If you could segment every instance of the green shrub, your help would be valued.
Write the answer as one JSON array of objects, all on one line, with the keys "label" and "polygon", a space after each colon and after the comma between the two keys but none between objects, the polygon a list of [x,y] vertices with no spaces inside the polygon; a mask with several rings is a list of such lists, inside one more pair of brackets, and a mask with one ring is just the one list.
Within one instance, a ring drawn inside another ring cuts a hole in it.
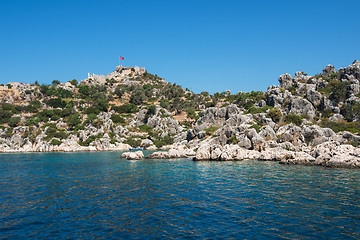
[{"label": "green shrub", "polygon": [[8,124],[10,127],[14,127],[18,126],[19,123],[21,118],[19,117],[13,117],[9,119]]},{"label": "green shrub", "polygon": [[161,137],[153,141],[154,145],[158,148],[162,147],[163,146],[173,144],[174,141],[172,137],[168,135],[164,136],[162,139]]},{"label": "green shrub", "polygon": [[326,118],[326,119],[330,117],[335,113],[331,112],[333,111],[329,109],[325,109],[321,111],[322,115],[322,118]]},{"label": "green shrub", "polygon": [[10,111],[5,111],[0,109],[0,124],[7,123],[10,119],[13,114],[14,113],[8,112]]},{"label": "green shrub", "polygon": [[47,136],[43,139],[48,140],[49,140],[53,138],[55,138],[64,139],[68,137],[68,135],[65,131],[61,130],[62,131],[58,131],[58,129],[50,128],[48,128],[46,132]]},{"label": "green shrub", "polygon": [[90,144],[91,143],[97,139],[101,138],[103,136],[100,134],[96,135],[89,136],[87,140],[85,141],[79,141],[79,145],[84,146],[89,146]]},{"label": "green shrub", "polygon": [[85,126],[83,125],[79,125],[75,126],[74,130],[77,131],[86,129],[85,128]]},{"label": "green shrub", "polygon": [[335,132],[348,131],[354,133],[360,133],[360,123],[358,122],[348,122],[344,120],[338,121],[331,121],[323,120],[321,123],[321,127],[330,128]]},{"label": "green shrub", "polygon": [[337,103],[344,101],[346,98],[347,90],[347,86],[351,83],[346,81],[343,82],[339,80],[335,79],[332,79],[324,88],[317,90],[320,92],[326,95],[327,97],[328,95],[330,99],[335,101]]},{"label": "green shrub", "polygon": [[147,100],[147,95],[146,97],[145,92],[143,88],[137,87],[139,88],[137,88],[133,91],[131,96],[130,99],[130,103],[137,105],[141,105],[143,102]]},{"label": "green shrub", "polygon": [[50,143],[52,145],[61,145],[62,141],[61,141],[57,139],[52,139]]},{"label": "green shrub", "polygon": [[95,107],[89,107],[85,109],[84,113],[87,114],[94,114],[98,115],[100,113],[99,109],[98,109]]},{"label": "green shrub", "polygon": [[169,100],[165,99],[161,99],[160,101],[160,105],[161,107],[166,109],[170,109],[170,105]]},{"label": "green shrub", "polygon": [[200,94],[206,97],[209,96],[209,92],[205,91],[202,91]]},{"label": "green shrub", "polygon": [[32,126],[38,124],[40,122],[40,118],[34,115],[34,116],[29,117],[26,121],[26,126]]},{"label": "green shrub", "polygon": [[355,147],[358,147],[359,146],[359,142],[353,141],[348,142],[344,143],[347,144],[351,145]]},{"label": "green shrub", "polygon": [[249,127],[252,128],[256,130],[256,132],[260,132],[260,130],[262,126],[259,124],[254,124],[251,126]]},{"label": "green shrub", "polygon": [[197,117],[197,115],[193,108],[189,108],[188,110],[187,108],[186,114],[187,112],[187,117],[192,119],[196,119]]},{"label": "green shrub", "polygon": [[213,102],[207,102],[205,105],[206,108],[214,107],[217,105]]},{"label": "green shrub", "polygon": [[290,113],[286,116],[285,121],[287,123],[293,123],[299,126],[302,124],[303,117],[300,116],[292,113]]},{"label": "green shrub", "polygon": [[190,122],[186,121],[181,123],[183,124],[182,125],[187,129],[192,129],[192,124]]},{"label": "green shrub", "polygon": [[296,88],[293,86],[291,86],[286,89],[294,95],[296,95]]},{"label": "green shrub", "polygon": [[72,79],[74,80],[69,81],[72,85],[77,86],[78,85],[78,81],[76,79]]},{"label": "green shrub", "polygon": [[219,127],[213,126],[205,129],[204,128],[205,134],[210,136],[211,135],[219,129]]},{"label": "green shrub", "polygon": [[148,126],[147,124],[144,124],[139,126],[139,130],[142,132],[151,132],[153,128]]},{"label": "green shrub", "polygon": [[240,141],[234,136],[230,137],[228,140],[229,144],[236,144]]},{"label": "green shrub", "polygon": [[128,137],[124,142],[125,144],[129,144],[130,146],[134,148],[140,146],[141,144],[141,139],[136,139],[133,137]]},{"label": "green shrub", "polygon": [[2,137],[7,138],[11,137],[13,132],[13,128],[12,127],[8,127],[5,132],[3,136],[2,134]]},{"label": "green shrub", "polygon": [[81,117],[79,113],[76,113],[68,117],[67,124],[70,128],[74,128],[76,126],[81,123]]},{"label": "green shrub", "polygon": [[94,113],[89,114],[87,115],[87,119],[84,121],[84,125],[86,125],[90,123],[93,123],[94,120],[97,119],[97,115]]},{"label": "green shrub", "polygon": [[98,99],[94,101],[94,105],[93,106],[99,110],[101,112],[107,112],[109,107],[108,101],[105,97],[105,99]]},{"label": "green shrub", "polygon": [[123,124],[125,123],[125,119],[120,116],[116,114],[112,114],[111,119],[113,122],[114,123],[118,123]]},{"label": "green shrub", "polygon": [[21,106],[14,105],[7,103],[3,103],[1,107],[1,109],[8,112],[12,112],[13,114],[17,114],[21,112],[22,108]]},{"label": "green shrub", "polygon": [[59,80],[53,80],[52,83],[52,85],[57,85],[61,83]]},{"label": "green shrub", "polygon": [[267,113],[267,117],[269,117],[275,122],[279,122],[281,119],[283,115],[282,114],[281,110],[276,108],[274,108],[268,111],[270,112]]},{"label": "green shrub", "polygon": [[125,89],[120,86],[117,86],[115,89],[114,93],[120,98],[122,97],[125,92]]},{"label": "green shrub", "polygon": [[351,104],[345,104],[341,109],[341,113],[344,117],[346,120],[351,121],[354,119],[352,118],[360,119],[360,104],[356,102],[355,102]]},{"label": "green shrub", "polygon": [[152,105],[148,106],[148,109],[146,115],[151,116],[156,114],[156,106],[155,105]]},{"label": "green shrub", "polygon": [[119,106],[112,105],[111,108],[113,110],[118,113],[122,114],[123,113],[134,113],[138,111],[138,107],[134,104],[133,104],[129,103],[131,104],[126,104]]},{"label": "green shrub", "polygon": [[58,98],[53,98],[48,101],[47,104],[52,107],[57,108],[65,108],[67,104],[65,101],[63,101],[61,97],[56,97]]},{"label": "green shrub", "polygon": [[270,106],[265,106],[263,107],[249,107],[246,113],[248,113],[253,114],[264,113],[268,110],[274,108]]},{"label": "green shrub", "polygon": [[174,83],[175,84],[168,83],[162,90],[162,95],[166,97],[166,98],[170,100],[176,98],[180,98],[184,96],[184,89],[180,86]]}]

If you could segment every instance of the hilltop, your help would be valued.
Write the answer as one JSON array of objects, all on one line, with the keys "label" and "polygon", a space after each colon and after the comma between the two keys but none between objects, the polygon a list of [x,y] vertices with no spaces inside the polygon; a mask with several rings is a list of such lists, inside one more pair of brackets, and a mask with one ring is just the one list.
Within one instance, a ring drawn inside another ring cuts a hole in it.
[{"label": "hilltop", "polygon": [[279,77],[279,86],[271,86],[264,92],[240,92],[233,94],[226,92],[211,94],[205,91],[198,94],[171,83],[160,77],[149,73],[143,68],[117,66],[115,71],[106,75],[90,75],[82,81],[73,80],[63,83],[55,80],[49,85],[14,83],[0,86],[0,152],[80,151],[127,150],[132,147],[142,146],[148,149],[171,149],[167,152],[154,152],[152,158],[193,157],[197,160],[237,160],[248,159],[275,160],[284,163],[360,167],[359,135],[360,131],[360,63],[355,61],[347,67],[336,70],[334,66],[327,65],[320,74],[311,77],[304,72],[296,72],[294,77],[287,73]]}]

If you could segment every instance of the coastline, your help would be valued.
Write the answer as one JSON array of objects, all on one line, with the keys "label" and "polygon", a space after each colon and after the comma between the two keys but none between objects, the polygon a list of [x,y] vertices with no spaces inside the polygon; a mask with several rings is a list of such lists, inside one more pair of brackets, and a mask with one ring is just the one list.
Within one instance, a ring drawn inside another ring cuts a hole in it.
[{"label": "coastline", "polygon": [[129,160],[156,159],[180,159],[187,158],[196,161],[216,161],[220,162],[229,161],[243,161],[247,160],[254,161],[273,161],[281,164],[296,165],[317,166],[343,168],[360,168],[359,160],[360,154],[360,150],[350,145],[342,145],[335,142],[326,142],[314,148],[296,152],[287,150],[282,148],[270,148],[263,151],[249,150],[242,148],[237,145],[226,145],[222,147],[218,145],[204,145],[196,152],[183,146],[173,146],[168,150],[155,149],[143,151],[152,151],[145,156],[142,151],[131,151],[127,148],[117,149],[85,150],[79,150],[63,151],[59,150],[43,151],[24,151],[24,149],[15,150],[1,151],[0,154],[42,153],[73,153],[96,152],[122,152],[121,158],[125,158]]},{"label": "coastline", "polygon": [[[247,159],[265,161],[275,161],[285,164],[319,165],[333,167],[360,167],[360,62],[355,60],[350,66],[336,70],[331,64],[325,67],[322,74],[311,76],[303,72],[296,72],[294,77],[287,73],[281,75],[278,79],[280,86],[271,86],[264,92],[239,92],[233,95],[229,91],[211,94],[204,92],[197,94],[178,85],[169,83],[164,79],[146,72],[144,68],[117,66],[115,71],[107,75],[92,75],[80,82],[73,80],[63,84],[57,81],[50,85],[13,83],[0,87],[1,106],[0,141],[0,153],[51,152],[76,152],[127,151],[140,146],[149,150],[156,150],[148,157],[153,159],[192,158],[197,161],[203,160],[218,161],[239,161]],[[128,159],[144,159],[144,154],[131,152],[123,156]],[[168,151],[162,153],[159,149]]]}]

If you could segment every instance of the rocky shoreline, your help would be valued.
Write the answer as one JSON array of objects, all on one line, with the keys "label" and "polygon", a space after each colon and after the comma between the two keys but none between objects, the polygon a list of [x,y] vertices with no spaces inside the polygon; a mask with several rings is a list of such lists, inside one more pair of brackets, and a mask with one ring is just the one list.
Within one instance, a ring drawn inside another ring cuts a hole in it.
[{"label": "rocky shoreline", "polygon": [[[210,95],[206,92],[196,94],[148,73],[142,68],[117,67],[116,71],[106,76],[93,75],[78,85],[72,81],[65,84],[57,83],[50,87],[27,84],[13,83],[0,88],[0,95],[2,100],[0,114],[0,153],[19,152],[68,152],[91,151],[128,151],[139,146],[149,150],[156,150],[146,158],[158,159],[191,158],[197,161],[236,161],[247,160],[276,161],[283,164],[317,165],[331,167],[360,167],[360,63],[356,61],[347,67],[336,70],[331,64],[325,67],[322,74],[310,76],[303,72],[297,72],[293,78],[290,74],[284,74],[279,77],[280,86],[270,86],[267,91],[231,94],[227,92]],[[128,159],[144,159],[142,152],[125,152],[122,156]],[[68,100],[63,100],[60,96],[67,96]],[[155,151],[160,149],[169,151]]]}]

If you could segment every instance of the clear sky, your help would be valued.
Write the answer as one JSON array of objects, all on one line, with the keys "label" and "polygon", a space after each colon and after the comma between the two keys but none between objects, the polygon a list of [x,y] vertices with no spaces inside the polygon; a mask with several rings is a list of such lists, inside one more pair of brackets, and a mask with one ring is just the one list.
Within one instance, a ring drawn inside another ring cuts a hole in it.
[{"label": "clear sky", "polygon": [[149,73],[157,74],[170,82],[179,84],[196,92],[205,91],[212,92],[230,90],[234,93],[238,91],[266,90],[269,85],[278,84],[278,75],[288,72],[292,75],[297,71],[304,71],[312,75],[320,73],[327,64],[333,64],[336,68],[348,66],[356,59],[360,59],[360,20],[359,15],[360,1],[320,1],[314,0],[291,1],[254,1],[171,0],[163,1],[151,0],[141,1],[99,0],[73,1],[0,0],[0,84],[15,81],[30,83],[37,81],[41,83],[50,83],[55,79],[64,82],[74,79],[82,80],[87,77],[87,73],[106,74],[114,70],[121,56],[125,57],[124,65],[146,67]]}]

